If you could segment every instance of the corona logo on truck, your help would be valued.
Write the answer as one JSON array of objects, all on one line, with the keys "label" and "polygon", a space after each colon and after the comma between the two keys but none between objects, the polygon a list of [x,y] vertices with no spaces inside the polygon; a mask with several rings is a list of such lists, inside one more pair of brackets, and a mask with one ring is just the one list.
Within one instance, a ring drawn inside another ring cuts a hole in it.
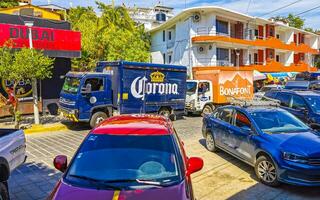
[{"label": "corona logo on truck", "polygon": [[131,92],[134,97],[140,99],[145,100],[145,94],[151,94],[155,95],[156,94],[165,95],[169,94],[178,95],[178,84],[174,83],[164,83],[165,78],[165,74],[161,72],[157,71],[150,74],[150,80],[147,79],[146,76],[142,77],[138,77],[134,79],[131,85]]}]

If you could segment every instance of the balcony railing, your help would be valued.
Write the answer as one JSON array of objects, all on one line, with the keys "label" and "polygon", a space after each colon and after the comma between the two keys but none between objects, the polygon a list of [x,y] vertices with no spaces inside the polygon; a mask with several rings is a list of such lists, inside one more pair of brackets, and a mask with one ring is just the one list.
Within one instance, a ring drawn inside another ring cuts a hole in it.
[{"label": "balcony railing", "polygon": [[[235,31],[229,31],[228,33],[224,33],[214,30],[212,30],[212,27],[198,27],[194,36],[224,36],[233,38],[237,38],[236,35]],[[247,33],[249,32],[244,31],[243,37],[238,39],[252,40],[261,39],[265,39],[264,37],[256,36],[252,34]]]},{"label": "balcony railing", "polygon": [[197,66],[224,66],[233,67],[234,65],[234,64],[227,60],[213,60],[210,58],[199,58],[195,61],[194,65]]}]

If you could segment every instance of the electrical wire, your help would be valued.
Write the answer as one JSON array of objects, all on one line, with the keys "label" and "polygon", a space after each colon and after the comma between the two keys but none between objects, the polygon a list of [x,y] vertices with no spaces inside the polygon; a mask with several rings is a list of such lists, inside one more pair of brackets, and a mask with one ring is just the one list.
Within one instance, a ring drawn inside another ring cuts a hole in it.
[{"label": "electrical wire", "polygon": [[265,16],[278,11],[293,5],[302,1],[303,0],[298,0],[296,1],[291,3],[283,6],[274,10],[271,11],[262,15],[258,16],[259,17]]},{"label": "electrical wire", "polygon": [[313,8],[312,8],[305,11],[299,13],[294,16],[297,16],[302,15],[309,12],[314,10],[320,8],[320,6],[318,6]]},{"label": "electrical wire", "polygon": [[248,14],[248,13],[252,0],[249,0],[248,5],[246,10],[246,14]]}]

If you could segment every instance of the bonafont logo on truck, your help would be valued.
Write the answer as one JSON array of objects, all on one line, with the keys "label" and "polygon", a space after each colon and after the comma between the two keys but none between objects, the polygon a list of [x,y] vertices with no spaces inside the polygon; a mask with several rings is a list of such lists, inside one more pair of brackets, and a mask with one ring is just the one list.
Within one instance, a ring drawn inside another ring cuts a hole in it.
[{"label": "bonafont logo on truck", "polygon": [[162,73],[157,71],[150,74],[151,82],[148,82],[148,80],[145,76],[143,77],[138,77],[134,79],[131,85],[131,92],[134,97],[140,99],[144,100],[145,98],[145,94],[162,94],[160,95],[167,94],[171,94],[178,95],[178,84],[167,83],[163,83],[166,76]]}]

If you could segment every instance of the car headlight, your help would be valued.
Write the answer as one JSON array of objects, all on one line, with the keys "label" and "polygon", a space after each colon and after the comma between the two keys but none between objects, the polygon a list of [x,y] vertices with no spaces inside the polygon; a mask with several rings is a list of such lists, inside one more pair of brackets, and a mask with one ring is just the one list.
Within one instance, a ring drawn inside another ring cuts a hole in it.
[{"label": "car headlight", "polygon": [[282,158],[285,160],[291,161],[292,162],[303,163],[307,163],[308,161],[309,160],[305,157],[297,154],[287,152],[283,152],[282,154]]}]

